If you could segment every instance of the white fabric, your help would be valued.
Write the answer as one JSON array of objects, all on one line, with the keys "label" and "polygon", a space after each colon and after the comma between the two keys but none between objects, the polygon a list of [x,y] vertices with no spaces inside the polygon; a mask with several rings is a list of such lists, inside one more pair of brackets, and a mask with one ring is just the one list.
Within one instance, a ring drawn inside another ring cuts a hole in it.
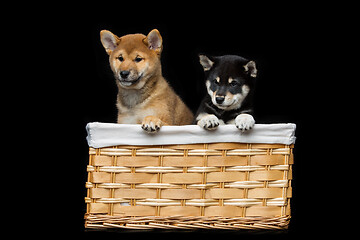
[{"label": "white fabric", "polygon": [[89,147],[98,148],[120,145],[159,145],[182,144],[204,143],[223,142],[255,143],[274,144],[291,144],[295,143],[295,133],[296,125],[291,123],[287,124],[255,124],[253,129],[244,133],[237,129],[235,125],[220,125],[217,130],[211,131],[205,130],[196,125],[172,126],[163,126],[159,132],[151,134],[144,131],[140,125],[132,124],[119,124],[94,122],[87,124],[86,128],[88,134],[87,139]]}]

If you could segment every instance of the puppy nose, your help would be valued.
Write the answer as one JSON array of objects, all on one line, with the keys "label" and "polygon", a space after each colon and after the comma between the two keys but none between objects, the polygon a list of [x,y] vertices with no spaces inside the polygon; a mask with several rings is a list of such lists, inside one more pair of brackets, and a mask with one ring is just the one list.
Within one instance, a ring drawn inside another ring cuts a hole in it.
[{"label": "puppy nose", "polygon": [[224,102],[225,98],[224,96],[218,96],[216,97],[216,101],[218,104],[222,104]]},{"label": "puppy nose", "polygon": [[126,79],[130,73],[129,71],[122,71],[121,70],[120,75],[123,79]]}]

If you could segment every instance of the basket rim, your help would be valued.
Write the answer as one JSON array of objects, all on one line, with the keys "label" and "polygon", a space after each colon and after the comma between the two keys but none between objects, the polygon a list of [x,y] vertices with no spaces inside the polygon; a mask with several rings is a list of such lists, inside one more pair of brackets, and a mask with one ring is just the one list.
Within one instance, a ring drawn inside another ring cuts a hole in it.
[{"label": "basket rim", "polygon": [[170,126],[163,126],[161,130],[155,134],[149,134],[142,130],[140,124],[119,124],[111,123],[91,122],[86,125],[87,137],[86,137],[89,147],[95,148],[99,148],[123,145],[132,145],[136,146],[153,145],[165,145],[188,144],[225,142],[244,143],[280,144],[290,145],[295,143],[296,138],[295,136],[296,124],[291,123],[269,124],[256,124],[252,130],[246,132],[242,132],[237,129],[235,125],[220,125],[216,131],[208,131],[203,129],[196,125]]},{"label": "basket rim", "polygon": [[192,216],[187,217],[179,216],[158,217],[154,216],[144,217],[131,217],[113,216],[101,214],[87,214],[85,217],[85,228],[105,229],[109,228],[130,229],[217,229],[238,230],[242,229],[253,230],[281,230],[288,229],[288,227],[291,217],[290,215],[267,217],[214,217]]}]

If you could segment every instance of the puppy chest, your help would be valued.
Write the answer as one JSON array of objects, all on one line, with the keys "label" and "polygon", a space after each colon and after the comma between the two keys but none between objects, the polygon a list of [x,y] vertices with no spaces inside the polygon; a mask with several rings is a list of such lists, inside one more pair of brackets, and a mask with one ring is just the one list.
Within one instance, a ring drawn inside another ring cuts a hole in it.
[{"label": "puppy chest", "polygon": [[119,109],[118,118],[118,123],[129,124],[141,124],[143,120],[146,116],[154,115],[154,113],[153,111],[145,110],[141,108],[131,108],[133,109],[124,108],[124,107]]},{"label": "puppy chest", "polygon": [[142,118],[140,116],[131,114],[119,114],[118,117],[118,123],[129,124],[140,124],[142,122]]}]

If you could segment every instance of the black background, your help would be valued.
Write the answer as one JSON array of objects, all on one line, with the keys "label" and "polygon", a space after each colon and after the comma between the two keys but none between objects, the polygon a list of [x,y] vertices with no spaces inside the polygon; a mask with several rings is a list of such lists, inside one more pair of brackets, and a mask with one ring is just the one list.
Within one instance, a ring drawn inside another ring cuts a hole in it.
[{"label": "black background", "polygon": [[[325,100],[315,93],[325,89],[321,76],[324,67],[321,63],[326,57],[323,36],[332,25],[323,19],[318,9],[308,5],[280,5],[262,6],[261,12],[257,6],[241,6],[241,2],[219,4],[206,3],[206,8],[185,5],[179,6],[176,2],[169,6],[154,6],[150,3],[139,10],[137,4],[104,6],[94,11],[89,11],[85,8],[72,12],[72,21],[56,22],[53,27],[58,44],[63,44],[57,51],[62,60],[57,61],[55,83],[61,85],[56,89],[57,94],[52,103],[61,110],[59,115],[53,117],[69,126],[59,134],[68,138],[65,150],[68,154],[65,161],[75,162],[76,168],[69,170],[69,180],[59,183],[65,187],[71,185],[77,194],[77,204],[70,200],[71,210],[71,222],[77,231],[86,237],[95,236],[111,236],[120,234],[119,237],[156,236],[171,237],[177,235],[189,235],[197,233],[184,231],[177,232],[165,231],[136,232],[128,231],[95,232],[84,230],[85,197],[86,167],[88,160],[88,150],[85,127],[88,122],[116,122],[116,109],[115,104],[117,89],[108,62],[108,56],[101,45],[99,31],[106,29],[119,36],[132,33],[142,33],[146,35],[154,28],[159,30],[163,39],[162,66],[163,75],[191,109],[195,112],[202,98],[205,89],[202,68],[198,61],[198,54],[219,55],[230,54],[239,55],[256,62],[258,71],[258,76],[255,100],[255,119],[257,123],[296,123],[295,164],[293,168],[293,197],[291,201],[292,217],[289,230],[272,236],[279,238],[286,238],[290,236],[314,236],[321,228],[312,221],[325,211],[313,202],[314,196],[322,195],[324,190],[314,187],[313,181],[320,178],[316,171],[319,167],[311,147],[318,145],[314,131],[321,107]],[[263,238],[268,237],[269,232],[260,234],[220,231],[200,231],[205,237],[229,235],[245,235],[250,238]],[[68,222],[62,225],[65,229],[69,226]],[[313,168],[308,168],[310,161]],[[70,216],[68,211],[64,218]]]}]

